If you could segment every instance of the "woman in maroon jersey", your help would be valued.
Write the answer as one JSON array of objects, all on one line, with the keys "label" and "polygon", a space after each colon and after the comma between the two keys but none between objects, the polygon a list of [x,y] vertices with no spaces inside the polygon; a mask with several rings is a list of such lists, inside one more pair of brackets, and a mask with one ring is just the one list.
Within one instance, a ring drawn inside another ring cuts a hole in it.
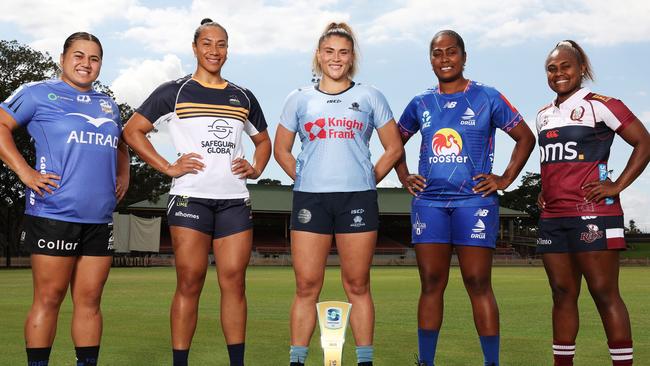
[{"label": "woman in maroon jersey", "polygon": [[[619,263],[619,250],[625,249],[623,215],[618,195],[642,173],[650,159],[650,137],[644,126],[620,100],[594,93],[581,85],[584,80],[593,80],[593,72],[585,51],[573,40],[560,41],[547,56],[545,67],[549,86],[557,95],[553,102],[542,109],[537,116],[541,161],[542,190],[538,203],[542,209],[537,246],[537,252],[542,254],[553,297],[553,353],[556,366],[572,365],[579,322],[577,303],[583,275],[603,322],[613,365],[633,365],[631,330],[629,316],[618,287]],[[624,169],[615,181],[609,180],[607,163],[611,145],[617,133],[634,149]]]}]

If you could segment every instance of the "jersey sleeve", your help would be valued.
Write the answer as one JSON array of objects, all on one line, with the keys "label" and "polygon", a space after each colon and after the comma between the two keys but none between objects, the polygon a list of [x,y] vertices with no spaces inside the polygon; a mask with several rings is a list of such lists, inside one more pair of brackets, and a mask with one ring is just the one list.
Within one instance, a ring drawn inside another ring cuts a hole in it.
[{"label": "jersey sleeve", "polygon": [[145,117],[151,124],[155,123],[159,118],[168,114],[169,113],[174,111],[175,107],[176,95],[180,86],[174,80],[163,84],[156,88],[136,111],[138,113]]},{"label": "jersey sleeve", "polygon": [[369,88],[370,93],[369,97],[369,101],[373,111],[373,120],[375,128],[378,129],[382,127],[391,120],[393,119],[393,114],[387,101],[384,95],[377,89],[373,87]]},{"label": "jersey sleeve", "polygon": [[24,126],[30,122],[36,112],[37,105],[33,96],[33,88],[26,84],[16,89],[5,101],[0,104],[0,108],[4,110],[16,121],[19,126]]},{"label": "jersey sleeve", "polygon": [[507,99],[503,94],[494,89],[488,89],[490,97],[492,101],[491,122],[494,126],[501,129],[506,132],[508,132],[519,124],[524,119],[517,110]]},{"label": "jersey sleeve", "polygon": [[298,105],[300,89],[296,89],[289,94],[286,99],[283,108],[280,118],[280,124],[290,131],[293,132],[297,132],[299,128]]},{"label": "jersey sleeve", "polygon": [[263,112],[259,103],[253,94],[253,93],[248,90],[245,90],[245,93],[249,100],[250,104],[248,119],[245,125],[244,129],[246,133],[250,136],[256,135],[261,132],[265,131],[267,128],[267,124]]},{"label": "jersey sleeve", "polygon": [[609,128],[618,133],[619,133],[637,118],[626,105],[622,101],[617,99],[598,95],[599,98],[592,97],[592,104],[597,115],[597,121],[603,121]]},{"label": "jersey sleeve", "polygon": [[419,120],[417,116],[417,109],[418,97],[412,99],[406,107],[401,116],[398,123],[398,127],[402,135],[409,137],[415,134],[419,131],[420,127]]}]

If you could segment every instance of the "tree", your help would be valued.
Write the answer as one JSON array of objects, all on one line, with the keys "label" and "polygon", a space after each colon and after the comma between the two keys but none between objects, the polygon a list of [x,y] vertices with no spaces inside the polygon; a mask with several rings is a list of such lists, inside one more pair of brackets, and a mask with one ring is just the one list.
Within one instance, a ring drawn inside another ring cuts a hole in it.
[{"label": "tree", "polygon": [[640,234],[642,233],[640,229],[636,226],[636,224],[635,220],[631,219],[629,221],[629,228],[627,228],[627,233],[632,234]]},{"label": "tree", "polygon": [[[39,52],[25,45],[20,44],[16,41],[0,40],[0,100],[4,100],[10,96],[12,92],[25,83],[51,78],[57,74],[58,70],[57,66],[49,54]],[[10,265],[10,254],[18,250],[19,229],[22,222],[22,214],[24,210],[24,186],[15,174],[3,163],[0,167],[0,244],[3,248],[7,258],[7,265]],[[18,149],[23,155],[29,164],[33,165],[35,160],[34,151],[30,138],[25,129],[21,128],[14,131],[14,140]]]},{"label": "tree", "polygon": [[525,220],[528,225],[535,225],[539,219],[541,211],[537,205],[538,196],[541,191],[541,175],[538,173],[526,172],[522,178],[521,183],[517,188],[511,191],[502,193],[504,194],[499,198],[501,206],[526,212],[531,216]]},{"label": "tree", "polygon": [[281,185],[281,181],[279,180],[268,178],[265,178],[258,180],[257,184],[260,185],[268,185],[277,186]]}]

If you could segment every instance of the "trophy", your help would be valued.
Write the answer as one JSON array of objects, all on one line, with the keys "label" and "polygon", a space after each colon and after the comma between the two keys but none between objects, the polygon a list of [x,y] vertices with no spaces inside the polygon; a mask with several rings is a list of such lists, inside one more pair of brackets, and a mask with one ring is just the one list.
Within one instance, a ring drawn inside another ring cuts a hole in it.
[{"label": "trophy", "polygon": [[324,353],[324,366],[341,366],[342,352],[345,339],[345,334],[349,318],[349,315],[352,304],[338,301],[327,301],[316,304],[320,329],[321,339],[321,343]]}]

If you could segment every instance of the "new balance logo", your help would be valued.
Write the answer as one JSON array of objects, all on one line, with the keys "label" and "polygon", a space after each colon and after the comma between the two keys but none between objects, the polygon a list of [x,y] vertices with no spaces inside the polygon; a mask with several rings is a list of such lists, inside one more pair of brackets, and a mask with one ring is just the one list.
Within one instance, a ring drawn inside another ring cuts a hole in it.
[{"label": "new balance logo", "polygon": [[454,109],[457,104],[457,102],[455,101],[449,101],[444,104],[443,109]]}]

